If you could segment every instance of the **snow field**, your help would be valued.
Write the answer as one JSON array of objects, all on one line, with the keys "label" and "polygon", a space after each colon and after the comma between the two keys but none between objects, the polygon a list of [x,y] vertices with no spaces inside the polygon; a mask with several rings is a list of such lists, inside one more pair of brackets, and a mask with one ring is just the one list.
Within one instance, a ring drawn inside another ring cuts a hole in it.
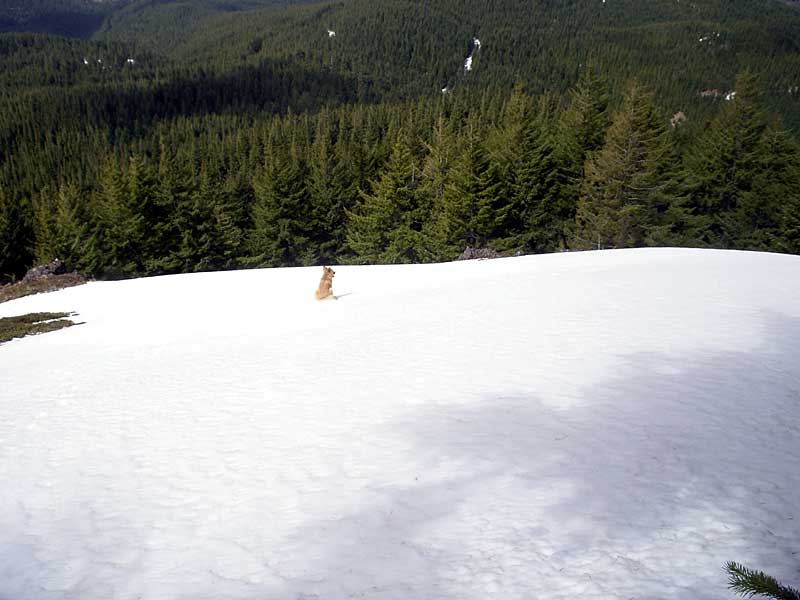
[{"label": "snow field", "polygon": [[337,301],[314,301],[321,268],[236,271],[97,283],[0,304],[0,316],[37,311],[77,311],[82,325],[0,346],[0,599],[316,599],[659,598],[730,599],[722,566],[733,559],[797,584],[800,543],[800,257],[737,252],[652,249],[577,253],[432,265],[335,267]]}]

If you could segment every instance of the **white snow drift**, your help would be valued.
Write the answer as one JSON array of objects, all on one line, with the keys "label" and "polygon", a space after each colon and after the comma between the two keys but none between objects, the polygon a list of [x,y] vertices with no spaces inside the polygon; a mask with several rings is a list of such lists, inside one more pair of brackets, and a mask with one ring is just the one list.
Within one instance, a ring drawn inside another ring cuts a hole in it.
[{"label": "white snow drift", "polygon": [[0,317],[34,311],[77,311],[84,325],[0,345],[0,597],[4,600],[218,599],[291,600],[363,598],[404,600],[664,598],[701,600],[729,598],[723,564],[734,559],[797,585],[800,538],[800,257],[736,252],[656,249],[565,254],[421,266],[336,267],[335,301],[314,301],[320,268],[256,270],[97,283],[0,304]]}]

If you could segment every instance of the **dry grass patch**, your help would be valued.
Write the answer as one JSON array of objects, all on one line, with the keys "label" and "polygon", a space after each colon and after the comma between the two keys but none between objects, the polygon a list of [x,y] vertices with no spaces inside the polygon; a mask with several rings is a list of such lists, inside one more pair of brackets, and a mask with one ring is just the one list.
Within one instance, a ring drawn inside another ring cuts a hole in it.
[{"label": "dry grass patch", "polygon": [[68,287],[72,287],[86,283],[86,278],[78,273],[73,272],[56,275],[51,275],[30,281],[20,281],[16,283],[0,286],[0,303],[39,293],[49,292]]}]

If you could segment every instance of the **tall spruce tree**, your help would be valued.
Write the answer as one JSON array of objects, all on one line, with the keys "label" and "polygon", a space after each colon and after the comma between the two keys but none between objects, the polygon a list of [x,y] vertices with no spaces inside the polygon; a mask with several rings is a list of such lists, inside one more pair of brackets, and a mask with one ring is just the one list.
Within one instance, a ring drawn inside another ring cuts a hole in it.
[{"label": "tall spruce tree", "polygon": [[25,270],[33,260],[32,246],[33,230],[32,220],[29,216],[31,212],[29,203],[21,198],[13,200],[0,182],[0,282],[8,282],[16,280],[25,274]]},{"label": "tall spruce tree", "polygon": [[587,66],[582,72],[577,84],[569,93],[569,104],[559,120],[560,138],[571,163],[571,167],[578,177],[582,178],[585,159],[602,147],[607,129],[610,123],[608,107],[609,103],[608,85],[592,66]]},{"label": "tall spruce tree", "polygon": [[432,129],[430,143],[425,143],[426,153],[422,167],[422,180],[420,190],[424,203],[430,207],[430,215],[423,228],[423,234],[427,241],[422,251],[427,250],[426,260],[447,260],[454,257],[448,243],[447,235],[443,228],[446,189],[451,180],[455,153],[457,149],[456,139],[450,122],[441,112],[437,117]]},{"label": "tall spruce tree", "polygon": [[62,260],[68,268],[81,270],[84,266],[85,246],[87,239],[87,225],[81,217],[80,192],[74,184],[62,184],[56,193],[45,189],[34,204],[34,210],[36,225],[36,262],[48,262],[56,258]]},{"label": "tall spruce tree", "polygon": [[620,110],[615,116],[606,136],[603,148],[589,160],[578,208],[572,246],[579,249],[632,247],[657,243],[666,237],[665,230],[669,229],[669,210],[676,196],[676,181],[675,177],[676,157],[666,126],[654,107],[651,94],[641,85],[634,81],[628,87]]},{"label": "tall spruce tree", "polygon": [[250,256],[246,263],[261,266],[294,266],[312,264],[318,259],[310,242],[311,234],[311,215],[309,215],[304,170],[294,148],[278,145],[273,147],[262,172],[254,178],[255,202],[253,208],[253,230],[249,233],[248,246]]},{"label": "tall spruce tree", "polygon": [[442,250],[448,259],[454,258],[467,247],[482,247],[487,246],[494,231],[497,220],[494,213],[495,197],[499,183],[479,134],[476,123],[472,123],[468,128],[463,140],[460,153],[455,159],[442,194],[442,208],[437,220],[437,228]]},{"label": "tall spruce tree", "polygon": [[201,165],[198,184],[191,194],[189,203],[181,213],[181,231],[182,235],[181,246],[179,253],[183,272],[202,271],[212,270],[219,267],[220,257],[220,242],[215,215],[216,182],[212,178],[208,167],[205,163]]},{"label": "tall spruce tree", "polygon": [[753,166],[755,171],[750,189],[741,193],[737,209],[726,222],[732,238],[736,240],[736,248],[765,251],[786,248],[784,237],[786,211],[800,198],[800,146],[778,123],[773,123],[764,132],[755,149],[755,157]]},{"label": "tall spruce tree", "polygon": [[751,73],[743,73],[736,77],[735,93],[726,103],[707,129],[691,147],[685,162],[686,197],[685,207],[689,215],[687,237],[696,243],[718,247],[737,247],[743,243],[740,222],[737,214],[744,195],[752,191],[754,182],[760,166],[758,158],[759,143],[766,126],[762,107],[760,85]]},{"label": "tall spruce tree", "polygon": [[393,147],[391,156],[380,177],[373,185],[371,193],[361,192],[362,204],[349,214],[347,242],[354,253],[357,261],[361,263],[408,263],[421,262],[429,252],[428,241],[422,232],[430,215],[430,206],[421,192],[421,172],[406,135],[402,135]]},{"label": "tall spruce tree", "polygon": [[509,245],[528,252],[546,252],[567,248],[567,231],[575,216],[575,201],[572,196],[574,181],[570,172],[570,158],[560,140],[555,125],[558,119],[556,98],[545,93],[540,99],[535,116],[529,120],[524,130],[521,148],[521,155],[512,192],[512,200],[506,208],[513,210],[512,217],[506,217],[507,233],[511,239]]},{"label": "tall spruce tree", "polygon": [[142,265],[139,244],[139,234],[142,230],[141,217],[129,202],[130,197],[127,188],[127,173],[115,159],[110,158],[103,169],[100,181],[100,188],[91,200],[92,223],[87,242],[87,250],[84,263],[89,274],[101,277],[115,278],[130,277],[140,273]]}]

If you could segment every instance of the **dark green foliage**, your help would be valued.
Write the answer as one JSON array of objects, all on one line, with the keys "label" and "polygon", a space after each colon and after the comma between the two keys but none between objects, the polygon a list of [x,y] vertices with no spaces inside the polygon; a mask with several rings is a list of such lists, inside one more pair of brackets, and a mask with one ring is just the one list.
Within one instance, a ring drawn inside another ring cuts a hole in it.
[{"label": "dark green foliage", "polygon": [[609,128],[603,148],[589,159],[576,216],[576,225],[572,243],[573,247],[581,249],[600,248],[619,248],[658,244],[668,238],[670,208],[676,199],[675,175],[677,159],[665,125],[654,108],[651,96],[639,83],[633,82],[628,88],[622,106]]},{"label": "dark green foliage", "polygon": [[427,254],[432,252],[432,245],[424,232],[431,217],[432,199],[422,191],[423,175],[406,136],[401,136],[394,146],[386,167],[379,180],[373,184],[371,193],[362,193],[362,204],[350,214],[347,240],[360,263],[406,263],[423,262]]},{"label": "dark green foliage", "polygon": [[760,87],[751,75],[743,74],[737,80],[735,97],[725,105],[706,131],[700,137],[687,155],[686,179],[688,196],[685,206],[691,216],[691,238],[716,247],[736,247],[740,232],[738,227],[737,216],[743,196],[751,192],[757,172],[759,143],[766,126],[763,110],[760,101]]},{"label": "dark green foliage", "polygon": [[754,173],[750,189],[742,193],[734,218],[736,246],[745,249],[766,251],[773,250],[787,250],[795,253],[790,227],[786,227],[788,217],[796,213],[800,196],[800,145],[777,124],[773,124],[764,131],[754,151]]},{"label": "dark green foliage", "polygon": [[725,567],[729,577],[729,587],[742,597],[747,598],[758,596],[763,596],[780,600],[800,600],[800,591],[783,585],[774,578],[760,571],[751,570],[735,562],[728,562]]},{"label": "dark green foliage", "polygon": [[[406,0],[303,3],[266,0],[202,0],[191,2],[137,0],[103,7],[105,25],[89,40],[19,33],[0,35],[0,281],[14,281],[35,261],[58,257],[94,277],[124,277],[250,266],[348,262],[410,262],[453,259],[467,246],[488,246],[502,252],[545,252],[588,247],[676,244],[800,252],[800,203],[795,132],[799,125],[800,15],[775,2],[699,0],[695,3],[606,3],[525,1],[410,3]],[[733,101],[698,94],[705,89],[728,92],[743,65],[760,77],[740,76]],[[625,99],[625,82],[634,74],[652,94]],[[665,124],[680,109],[689,119],[675,132]],[[619,154],[626,142],[638,148],[638,158]],[[47,0],[36,0],[31,11],[47,10]],[[465,71],[463,60],[473,51],[472,71]],[[607,232],[588,231],[591,219]]]},{"label": "dark green foliage", "polygon": [[294,266],[312,264],[315,260],[314,249],[310,242],[313,213],[309,212],[304,168],[300,162],[295,147],[272,146],[264,171],[254,180],[255,202],[253,209],[253,219],[254,227],[250,234],[249,247],[250,257],[247,262],[259,266]]},{"label": "dark green foliage", "polygon": [[440,200],[441,206],[434,224],[441,256],[446,259],[453,259],[467,247],[482,247],[488,244],[495,221],[494,206],[495,194],[498,184],[486,150],[477,133],[477,125],[473,123],[468,128],[465,138],[461,144],[461,151],[453,160],[444,183]]},{"label": "dark green foliage", "polygon": [[32,251],[32,218],[29,203],[21,198],[14,201],[5,191],[0,182],[0,282],[7,281],[12,281],[24,275],[27,266],[31,264],[33,258]]},{"label": "dark green foliage", "polygon": [[74,325],[74,322],[66,318],[72,316],[73,313],[31,313],[20,316],[0,318],[0,344],[7,342],[15,338],[20,338],[31,335],[53,331]]}]

